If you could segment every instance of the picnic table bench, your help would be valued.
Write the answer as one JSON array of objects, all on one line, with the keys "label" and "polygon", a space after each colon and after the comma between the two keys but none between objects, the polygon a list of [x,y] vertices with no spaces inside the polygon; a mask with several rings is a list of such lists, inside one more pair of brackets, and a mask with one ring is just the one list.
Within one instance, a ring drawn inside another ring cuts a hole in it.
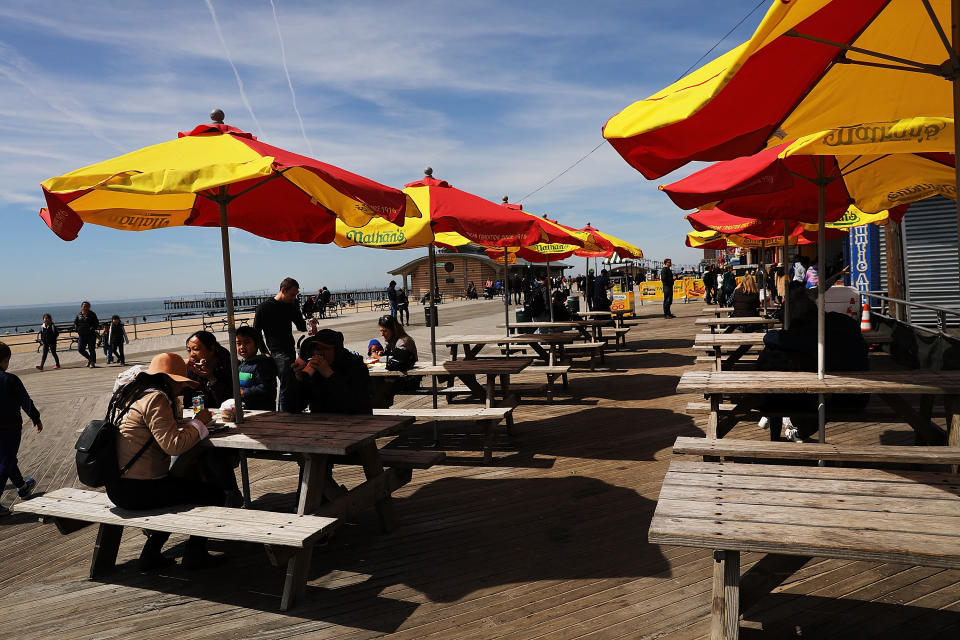
[{"label": "picnic table bench", "polygon": [[64,535],[94,523],[100,524],[88,577],[92,580],[104,576],[115,568],[123,527],[129,527],[226,540],[263,543],[273,565],[287,565],[280,609],[287,611],[304,592],[312,545],[339,523],[335,518],[220,507],[186,505],[163,509],[130,511],[116,507],[104,493],[80,489],[64,488],[18,503],[14,508],[16,512],[33,513],[46,522],[53,522]]},{"label": "picnic table bench", "polygon": [[[434,446],[439,446],[439,423],[454,422],[470,422],[480,425],[484,434],[483,460],[486,465],[492,462],[492,447],[495,427],[505,419],[507,434],[511,434],[513,407],[462,406],[443,408],[404,408],[374,409],[374,415],[387,416],[395,416],[401,418],[413,418],[420,421],[433,423]],[[396,456],[404,465],[409,461],[399,454],[408,452],[406,450],[384,448],[380,450],[386,466],[390,466],[390,456]],[[442,453],[440,459],[429,458],[430,465],[435,464],[442,460]],[[435,454],[439,452],[424,452]]]},{"label": "picnic table bench", "polygon": [[[732,333],[728,334],[700,333],[695,336],[693,350],[712,352],[714,363],[714,370],[729,370],[747,354],[753,347],[763,347],[765,333]],[[891,336],[874,331],[861,333],[867,345],[888,344],[892,342]]]},{"label": "picnic table bench", "polygon": [[589,342],[567,345],[565,348],[565,354],[571,360],[575,357],[582,355],[586,355],[590,357],[589,364],[589,369],[593,372],[598,364],[605,364],[605,355],[606,341],[597,341],[595,342]]},{"label": "picnic table bench", "polygon": [[854,445],[840,445],[825,443],[801,443],[691,437],[677,437],[673,449],[673,453],[728,459],[762,459],[828,461],[863,463],[938,464],[947,465],[960,465],[960,448],[939,446],[866,445],[858,443]]},{"label": "picnic table bench", "polygon": [[723,314],[728,314],[734,311],[734,307],[722,306],[705,306],[702,311],[703,314],[710,314],[712,313],[715,317],[719,318],[723,316]]},{"label": "picnic table bench", "polygon": [[[933,372],[927,371],[869,372],[828,373],[821,381],[814,372],[786,372],[688,371],[683,374],[677,386],[677,392],[702,393],[711,405],[706,437],[715,438],[723,436],[767,394],[852,394],[869,393],[876,394],[898,415],[915,430],[918,444],[935,444],[943,441],[952,446],[960,446],[960,372],[948,371]],[[931,419],[935,397],[943,397],[947,430],[946,434]],[[731,403],[736,407],[725,415],[721,415],[721,401],[728,396],[732,397]],[[903,396],[920,396],[920,410],[915,410]],[[771,439],[776,429],[771,427]]]},{"label": "picnic table bench", "polygon": [[706,318],[699,318],[695,320],[695,325],[702,326],[708,326],[711,333],[716,333],[718,328],[736,327],[741,325],[758,328],[768,327],[778,323],[779,321],[775,319],[756,316],[750,316],[748,317],[728,317]]},{"label": "picnic table bench", "polygon": [[[533,321],[517,322],[509,324],[509,330],[513,336],[526,328],[528,334],[540,328],[566,330],[571,329],[577,331],[584,340],[599,340],[603,338],[603,326],[612,326],[612,322],[608,320],[590,319],[583,320],[555,321]],[[503,324],[498,324],[497,328],[508,328]]]},{"label": "picnic table bench", "polygon": [[625,323],[625,318],[627,314],[633,314],[633,311],[624,310],[619,311],[580,311],[576,314],[585,318],[609,320],[613,320],[615,327],[623,327]]},{"label": "picnic table bench", "polygon": [[672,461],[664,479],[647,537],[650,543],[713,549],[712,639],[735,639],[739,637],[740,594],[740,555],[741,551],[855,560],[960,569],[960,481],[956,476],[939,473],[824,467],[682,461]]}]

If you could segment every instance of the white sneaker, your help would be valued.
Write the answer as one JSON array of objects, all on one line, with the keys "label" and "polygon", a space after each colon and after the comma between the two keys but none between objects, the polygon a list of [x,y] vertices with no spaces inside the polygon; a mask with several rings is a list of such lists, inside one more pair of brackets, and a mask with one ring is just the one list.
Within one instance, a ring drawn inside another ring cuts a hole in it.
[{"label": "white sneaker", "polygon": [[767,417],[766,416],[762,416],[758,423],[758,427],[761,429],[769,429],[769,421]]}]

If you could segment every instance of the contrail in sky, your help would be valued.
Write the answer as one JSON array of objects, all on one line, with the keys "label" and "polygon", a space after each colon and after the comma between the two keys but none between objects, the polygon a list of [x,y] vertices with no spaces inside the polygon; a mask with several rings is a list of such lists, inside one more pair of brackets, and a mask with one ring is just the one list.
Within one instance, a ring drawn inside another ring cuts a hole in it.
[{"label": "contrail in sky", "polygon": [[295,93],[288,67],[286,59],[284,43],[279,22],[277,8],[274,0],[270,0],[271,7],[280,45],[282,65],[284,70],[290,91],[292,101],[292,105],[298,119],[302,135],[305,141],[310,155],[313,156],[313,151],[312,146],[305,130],[304,122],[297,106]]},{"label": "contrail in sky", "polygon": [[216,13],[211,0],[204,0],[207,6],[211,16],[216,32],[225,52],[228,61],[234,73],[241,97],[247,109],[257,128],[259,136],[263,138],[263,131],[261,126],[254,113],[251,105],[244,90],[244,86],[238,71],[234,63],[217,18]]}]

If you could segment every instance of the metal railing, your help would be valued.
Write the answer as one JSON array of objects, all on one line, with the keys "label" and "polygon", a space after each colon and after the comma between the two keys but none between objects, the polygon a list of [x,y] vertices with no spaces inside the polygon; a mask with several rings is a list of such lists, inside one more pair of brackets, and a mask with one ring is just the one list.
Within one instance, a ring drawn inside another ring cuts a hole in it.
[{"label": "metal railing", "polygon": [[883,294],[871,291],[860,292],[861,298],[867,298],[880,301],[880,316],[905,323],[905,321],[890,314],[890,304],[903,305],[904,308],[911,307],[932,311],[936,313],[937,330],[906,322],[910,326],[919,330],[934,334],[942,334],[947,335],[947,315],[960,317],[960,309],[953,309],[889,297]]}]

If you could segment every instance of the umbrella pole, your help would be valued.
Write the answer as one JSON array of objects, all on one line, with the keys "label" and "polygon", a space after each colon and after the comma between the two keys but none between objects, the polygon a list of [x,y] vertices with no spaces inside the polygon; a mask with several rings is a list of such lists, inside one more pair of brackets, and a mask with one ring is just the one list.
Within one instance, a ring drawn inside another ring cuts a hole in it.
[{"label": "umbrella pole", "polygon": [[[437,365],[436,346],[436,337],[435,333],[436,323],[436,306],[434,293],[436,289],[435,246],[432,242],[428,248],[428,252],[430,273],[429,284],[430,319],[430,333],[432,365]],[[432,385],[432,403],[435,410],[438,406],[437,377],[431,375]]]},{"label": "umbrella pole", "polygon": [[[818,241],[817,256],[818,268],[817,272],[818,280],[817,286],[818,336],[817,354],[818,366],[818,379],[823,380],[825,371],[825,265],[825,193],[826,183],[824,173],[825,158],[821,155],[818,159]],[[825,394],[818,394],[818,415],[819,443],[825,443]]]},{"label": "umbrella pole", "polygon": [[[506,336],[510,337],[509,307],[510,293],[508,267],[508,250],[506,246],[504,246],[504,295],[505,323]],[[507,345],[506,354],[509,358],[511,350],[509,342]]]},{"label": "umbrella pole", "polygon": [[[951,40],[954,58],[960,57],[960,0],[952,0],[951,4],[952,24],[952,36]],[[951,82],[953,93],[953,117],[955,123],[960,121],[960,77],[953,77]],[[955,161],[955,200],[960,192],[960,164]],[[954,127],[954,154],[960,147],[960,128]],[[958,238],[960,240],[960,206],[957,210]]]},{"label": "umbrella pole", "polygon": [[586,269],[584,281],[584,303],[585,307],[584,311],[588,311],[591,309],[589,301],[589,257],[586,257],[585,260],[586,264],[585,269]]},{"label": "umbrella pole", "polygon": [[546,267],[548,295],[548,303],[550,311],[550,321],[554,323],[554,313],[552,303],[552,283],[550,275],[550,260],[548,254],[546,263]]},{"label": "umbrella pole", "polygon": [[790,329],[789,314],[789,291],[792,278],[789,274],[788,256],[789,236],[789,221],[784,219],[784,231],[782,255],[782,261],[785,279],[784,280],[784,291],[780,292],[783,300],[782,305],[783,329]]},{"label": "umbrella pole", "polygon": [[236,335],[230,254],[227,209],[227,187],[223,186],[219,190],[219,198],[217,199],[220,215],[221,239],[224,277],[229,349],[231,356],[231,370],[232,386],[236,409],[235,423],[243,424],[243,412],[239,380],[239,364],[236,343]]}]

